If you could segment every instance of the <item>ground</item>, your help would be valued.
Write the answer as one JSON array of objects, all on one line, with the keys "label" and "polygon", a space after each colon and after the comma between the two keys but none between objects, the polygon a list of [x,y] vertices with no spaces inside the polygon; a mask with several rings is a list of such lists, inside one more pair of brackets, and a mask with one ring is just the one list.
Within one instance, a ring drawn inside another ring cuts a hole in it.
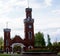
[{"label": "ground", "polygon": [[0,54],[0,56],[20,56],[20,54]]},{"label": "ground", "polygon": [[[17,53],[12,54],[8,54],[4,53],[6,54],[0,53],[0,56],[22,56],[22,54],[15,54]],[[60,54],[59,52],[57,56],[60,56]],[[24,56],[24,55],[23,54],[23,56]]]}]

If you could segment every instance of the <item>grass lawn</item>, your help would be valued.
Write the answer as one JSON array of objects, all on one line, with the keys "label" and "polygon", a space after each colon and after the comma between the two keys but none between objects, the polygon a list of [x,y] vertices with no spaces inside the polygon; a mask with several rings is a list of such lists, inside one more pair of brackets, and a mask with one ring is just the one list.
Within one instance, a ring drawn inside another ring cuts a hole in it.
[{"label": "grass lawn", "polygon": [[0,54],[0,56],[11,56],[11,54]]},{"label": "grass lawn", "polygon": [[0,56],[20,56],[20,54],[0,54]]},{"label": "grass lawn", "polygon": [[60,52],[57,54],[60,56]]}]

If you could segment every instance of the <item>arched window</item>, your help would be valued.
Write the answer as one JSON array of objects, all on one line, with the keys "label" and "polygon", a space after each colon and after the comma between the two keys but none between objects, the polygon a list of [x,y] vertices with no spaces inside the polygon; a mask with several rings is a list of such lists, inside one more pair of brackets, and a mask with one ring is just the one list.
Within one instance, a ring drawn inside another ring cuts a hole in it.
[{"label": "arched window", "polygon": [[32,39],[32,32],[28,32],[28,38],[31,39]]},{"label": "arched window", "polygon": [[32,49],[34,47],[30,45],[29,47],[28,45],[28,49]]},{"label": "arched window", "polygon": [[8,53],[9,52],[9,48],[6,48],[6,52]]},{"label": "arched window", "polygon": [[10,45],[9,44],[7,39],[6,42],[6,46]]},{"label": "arched window", "polygon": [[29,16],[28,15],[28,19],[26,20],[30,21],[31,20]]}]

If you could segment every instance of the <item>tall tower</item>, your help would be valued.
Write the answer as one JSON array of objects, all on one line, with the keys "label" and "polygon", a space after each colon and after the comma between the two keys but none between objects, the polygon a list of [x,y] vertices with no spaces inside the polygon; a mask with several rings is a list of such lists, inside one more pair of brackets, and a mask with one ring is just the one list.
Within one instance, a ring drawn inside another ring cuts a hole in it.
[{"label": "tall tower", "polygon": [[26,18],[24,20],[24,25],[25,29],[24,27],[25,31],[25,40],[27,44],[25,44],[29,47],[27,48],[33,48],[34,46],[34,19],[32,19],[32,8],[26,8],[25,12],[26,10]]},{"label": "tall tower", "polygon": [[6,28],[5,30],[4,28],[4,51],[6,52],[10,52],[10,33],[11,29]]}]

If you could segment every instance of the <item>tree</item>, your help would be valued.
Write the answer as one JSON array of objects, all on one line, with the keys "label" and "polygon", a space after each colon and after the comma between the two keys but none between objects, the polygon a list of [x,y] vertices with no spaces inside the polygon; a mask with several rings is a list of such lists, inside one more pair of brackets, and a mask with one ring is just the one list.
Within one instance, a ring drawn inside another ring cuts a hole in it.
[{"label": "tree", "polygon": [[57,42],[53,42],[53,46],[58,46],[58,43]]},{"label": "tree", "polygon": [[51,44],[49,33],[47,36],[48,38],[48,42],[47,46],[52,46],[52,42]]},{"label": "tree", "polygon": [[59,46],[60,48],[60,42],[53,42],[53,46],[56,46],[54,47]]},{"label": "tree", "polygon": [[57,44],[60,48],[60,42],[59,42]]},{"label": "tree", "polygon": [[3,44],[4,46],[4,41],[2,37],[0,37],[0,48],[2,51]]},{"label": "tree", "polygon": [[35,46],[40,46],[41,47],[45,46],[45,43],[44,34],[40,32],[39,32],[35,34]]},{"label": "tree", "polygon": [[17,51],[21,52],[21,46],[15,45],[13,49],[13,52],[17,52]]}]

